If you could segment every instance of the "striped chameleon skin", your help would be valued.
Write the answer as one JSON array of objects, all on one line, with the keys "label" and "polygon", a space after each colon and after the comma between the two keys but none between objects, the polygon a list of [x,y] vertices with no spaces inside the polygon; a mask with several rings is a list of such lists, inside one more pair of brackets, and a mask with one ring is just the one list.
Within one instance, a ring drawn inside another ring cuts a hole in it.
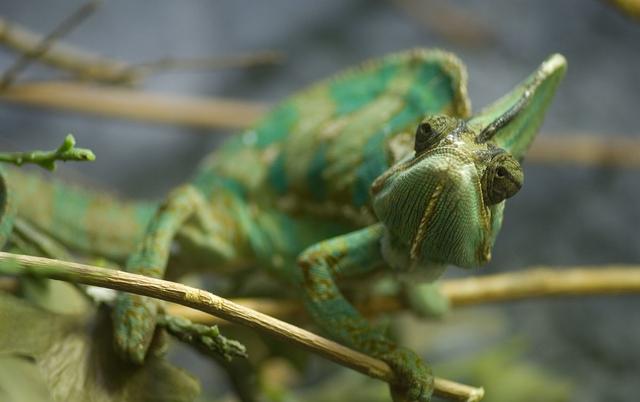
[{"label": "striped chameleon skin", "polygon": [[[71,249],[119,258],[127,254],[126,270],[156,277],[164,276],[167,265],[205,269],[233,268],[260,265],[297,291],[317,324],[334,339],[388,362],[399,378],[390,388],[394,397],[427,402],[433,390],[433,377],[427,365],[410,350],[397,346],[359,314],[336,286],[339,281],[379,271],[397,273],[422,270],[435,280],[447,263],[467,267],[486,264],[501,223],[505,200],[519,191],[523,178],[519,163],[536,133],[566,66],[563,56],[551,56],[530,77],[501,99],[471,118],[464,67],[453,55],[441,51],[420,49],[386,56],[319,83],[283,101],[256,126],[236,136],[206,158],[191,181],[175,189],[158,205],[129,203],[70,189],[68,201],[55,199],[56,185],[47,190],[50,198],[37,197],[22,178],[15,182],[19,214]],[[126,358],[142,364],[154,330],[158,303],[142,296],[120,294],[113,310],[116,348]],[[408,285],[409,301],[420,300],[419,289]],[[122,226],[107,226],[109,219]],[[24,200],[34,201],[23,209]]]},{"label": "striped chameleon skin", "polygon": [[116,262],[125,261],[142,239],[144,231],[157,207],[157,203],[125,201],[107,193],[69,184],[56,179],[46,178],[38,174],[30,174],[18,168],[4,169],[8,170],[7,179],[13,201],[17,206],[17,217],[53,238],[70,250],[90,256],[102,257]]}]

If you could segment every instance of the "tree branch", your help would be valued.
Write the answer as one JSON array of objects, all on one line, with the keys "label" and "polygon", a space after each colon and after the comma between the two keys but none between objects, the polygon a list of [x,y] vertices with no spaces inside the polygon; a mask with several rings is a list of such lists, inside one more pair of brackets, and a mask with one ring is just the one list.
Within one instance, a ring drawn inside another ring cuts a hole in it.
[{"label": "tree branch", "polygon": [[[65,19],[50,33],[46,36],[41,38],[29,51],[23,52],[13,65],[4,73],[0,80],[0,90],[5,89],[13,82],[19,73],[23,70],[35,59],[39,58],[47,52],[57,39],[63,36],[74,28],[83,21],[96,10],[101,2],[94,0],[81,6]],[[5,25],[5,32],[7,31]]]},{"label": "tree branch", "polygon": [[[388,365],[384,362],[287,323],[237,304],[208,292],[181,284],[115,270],[111,270],[87,265],[44,258],[0,252],[0,269],[5,272],[16,274],[31,274],[52,279],[102,287],[144,295],[176,303],[218,316],[232,322],[259,330],[296,344],[333,361],[372,377],[388,382],[394,381],[394,374]],[[435,395],[458,401],[479,401],[484,393],[483,389],[472,387],[436,377],[435,384]]]},{"label": "tree branch", "polygon": [[0,100],[16,103],[77,112],[109,117],[137,120],[156,123],[175,124],[204,128],[227,128],[236,129],[248,127],[267,111],[267,107],[263,104],[222,99],[189,97],[172,94],[156,94],[135,90],[120,88],[108,88],[76,83],[52,82],[15,85],[0,93]]}]

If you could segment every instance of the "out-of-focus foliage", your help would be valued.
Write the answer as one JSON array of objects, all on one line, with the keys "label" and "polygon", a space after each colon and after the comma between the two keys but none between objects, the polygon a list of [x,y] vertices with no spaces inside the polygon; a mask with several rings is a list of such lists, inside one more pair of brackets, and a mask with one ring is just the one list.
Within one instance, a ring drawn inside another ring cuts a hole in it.
[{"label": "out-of-focus foliage", "polygon": [[186,402],[193,401],[200,392],[199,382],[183,371],[173,366],[158,356],[151,356],[142,368],[124,363],[113,353],[110,322],[106,309],[80,314],[58,314],[46,311],[10,295],[0,294],[0,400],[38,402],[42,401],[87,402]]}]

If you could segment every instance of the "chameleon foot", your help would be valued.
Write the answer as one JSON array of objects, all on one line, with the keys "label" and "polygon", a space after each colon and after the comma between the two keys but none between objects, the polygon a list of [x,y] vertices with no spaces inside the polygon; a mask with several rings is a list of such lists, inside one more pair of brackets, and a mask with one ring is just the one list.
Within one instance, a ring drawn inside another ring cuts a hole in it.
[{"label": "chameleon foot", "polygon": [[395,383],[390,385],[392,397],[395,402],[426,402],[430,401],[434,387],[434,378],[430,368],[411,350],[404,348],[398,348],[382,358],[392,367],[397,379]]}]

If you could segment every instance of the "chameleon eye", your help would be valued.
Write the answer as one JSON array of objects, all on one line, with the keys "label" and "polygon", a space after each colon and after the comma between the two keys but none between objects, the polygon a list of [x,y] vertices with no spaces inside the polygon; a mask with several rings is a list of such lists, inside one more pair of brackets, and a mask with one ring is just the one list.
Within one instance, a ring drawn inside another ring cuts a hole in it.
[{"label": "chameleon eye", "polygon": [[428,122],[424,122],[419,124],[416,131],[415,140],[415,144],[414,149],[417,156],[434,145],[440,140],[441,136],[439,132],[433,129],[432,125]]},{"label": "chameleon eye", "polygon": [[507,153],[502,152],[497,154],[490,159],[481,180],[485,200],[488,205],[494,205],[514,195],[518,192],[522,185],[523,176],[521,167],[517,161]]}]

